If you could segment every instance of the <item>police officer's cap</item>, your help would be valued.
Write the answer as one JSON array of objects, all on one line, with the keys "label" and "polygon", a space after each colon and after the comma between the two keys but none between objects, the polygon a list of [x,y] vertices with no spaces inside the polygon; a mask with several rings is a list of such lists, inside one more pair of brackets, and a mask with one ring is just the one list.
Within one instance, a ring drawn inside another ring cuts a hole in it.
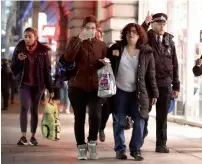
[{"label": "police officer's cap", "polygon": [[157,13],[153,15],[152,18],[152,22],[151,20],[152,24],[154,22],[159,22],[163,21],[166,22],[168,17],[167,16],[166,14],[162,13]]}]

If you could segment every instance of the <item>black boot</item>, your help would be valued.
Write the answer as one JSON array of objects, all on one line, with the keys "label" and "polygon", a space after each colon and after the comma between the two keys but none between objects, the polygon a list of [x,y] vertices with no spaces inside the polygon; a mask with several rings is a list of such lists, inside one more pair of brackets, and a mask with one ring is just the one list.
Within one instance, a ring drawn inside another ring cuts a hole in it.
[{"label": "black boot", "polygon": [[0,110],[8,110],[8,107],[4,107]]},{"label": "black boot", "polygon": [[144,160],[144,159],[141,154],[141,150],[140,149],[134,152],[131,152],[130,154],[135,160],[136,161],[140,161]]},{"label": "black boot", "polygon": [[126,155],[125,151],[120,151],[122,152],[116,152],[116,159],[120,159],[124,160],[127,159],[127,155]]},{"label": "black boot", "polygon": [[170,152],[168,148],[164,145],[160,146],[157,146],[155,150],[155,152],[162,153],[169,153]]}]

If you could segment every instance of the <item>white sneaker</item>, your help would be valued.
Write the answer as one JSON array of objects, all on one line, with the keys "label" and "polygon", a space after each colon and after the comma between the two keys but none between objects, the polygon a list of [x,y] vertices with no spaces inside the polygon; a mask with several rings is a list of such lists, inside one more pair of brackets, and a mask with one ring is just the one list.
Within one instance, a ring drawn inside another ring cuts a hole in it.
[{"label": "white sneaker", "polygon": [[94,159],[94,160],[98,159],[98,156],[96,152],[96,141],[90,141],[88,144],[88,149],[90,157],[90,159]]},{"label": "white sneaker", "polygon": [[81,160],[87,160],[87,149],[85,144],[81,145],[78,145],[77,149],[78,153],[78,159]]},{"label": "white sneaker", "polygon": [[68,109],[66,109],[66,113],[69,114],[70,114],[70,110]]}]

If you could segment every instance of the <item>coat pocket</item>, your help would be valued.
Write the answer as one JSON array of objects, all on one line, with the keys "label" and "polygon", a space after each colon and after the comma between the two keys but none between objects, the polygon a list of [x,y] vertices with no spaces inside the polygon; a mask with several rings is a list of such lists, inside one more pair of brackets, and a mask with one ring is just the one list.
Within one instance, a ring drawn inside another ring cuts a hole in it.
[{"label": "coat pocket", "polygon": [[172,59],[172,55],[164,55],[162,58],[161,56],[162,60],[162,67],[165,72],[169,74],[170,74],[170,70],[171,72],[173,68],[172,62],[173,64]]}]

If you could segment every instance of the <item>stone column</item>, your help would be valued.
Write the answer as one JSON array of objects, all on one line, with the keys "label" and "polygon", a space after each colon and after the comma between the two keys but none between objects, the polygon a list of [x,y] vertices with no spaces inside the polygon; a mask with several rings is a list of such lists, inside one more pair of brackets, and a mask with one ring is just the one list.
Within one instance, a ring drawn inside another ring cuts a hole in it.
[{"label": "stone column", "polygon": [[70,13],[69,22],[68,21],[69,33],[68,37],[77,36],[79,33],[81,28],[82,22],[84,18],[90,15],[95,15],[95,6],[96,2],[94,1],[73,1],[69,2],[68,0],[67,6],[68,5]]},{"label": "stone column", "polygon": [[38,29],[38,18],[39,14],[38,16],[40,9],[40,1],[33,1],[32,17],[32,27]]},{"label": "stone column", "polygon": [[68,29],[67,26],[68,18],[65,14],[62,6],[62,2],[60,1],[58,1],[58,27],[56,27],[60,29],[59,30],[57,41],[58,44],[57,49],[57,55],[65,54],[64,53],[67,40],[67,33]]},{"label": "stone column", "polygon": [[103,1],[102,4],[104,14],[101,26],[105,34],[104,36],[104,40],[107,45],[109,45],[115,42],[115,40],[119,40],[120,38],[120,32],[126,24],[134,22],[134,23],[137,22],[138,16],[138,1],[134,0],[126,0],[122,1]]}]

